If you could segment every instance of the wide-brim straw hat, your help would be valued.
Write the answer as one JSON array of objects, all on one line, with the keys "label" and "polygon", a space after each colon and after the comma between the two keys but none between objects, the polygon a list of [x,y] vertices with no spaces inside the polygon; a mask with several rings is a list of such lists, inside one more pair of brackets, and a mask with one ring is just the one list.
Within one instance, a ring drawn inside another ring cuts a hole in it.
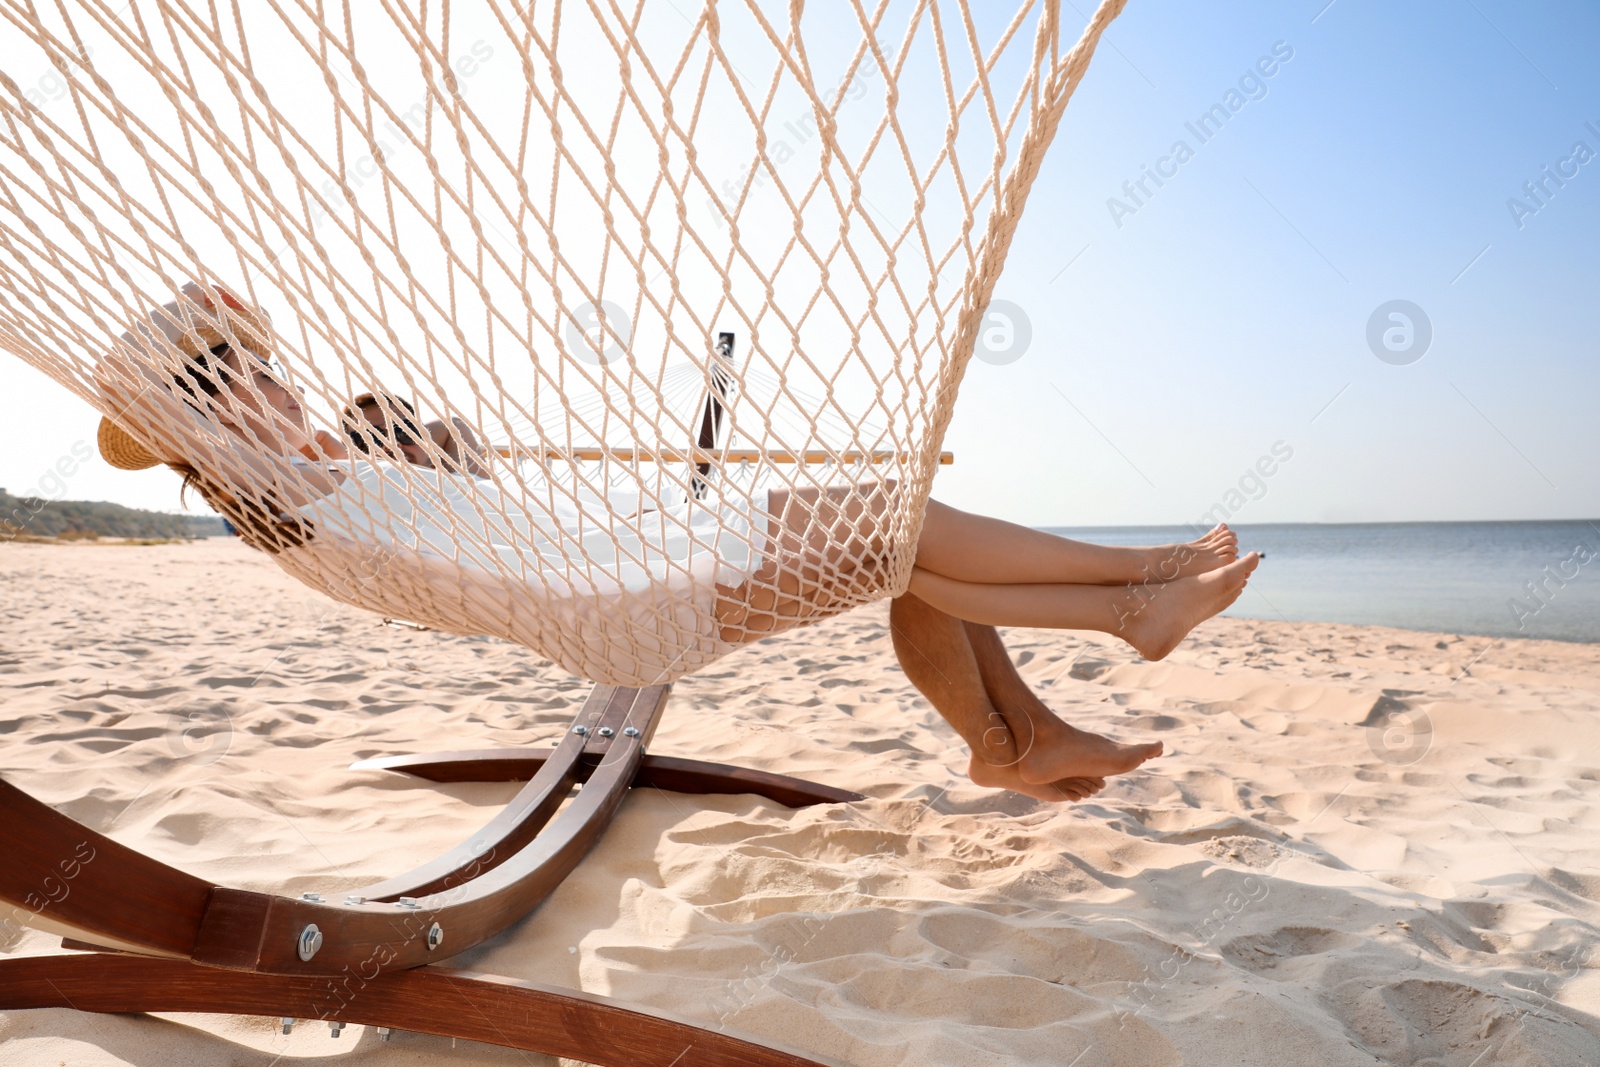
[{"label": "wide-brim straw hat", "polygon": [[97,433],[97,445],[102,458],[111,466],[120,470],[133,471],[148,469],[161,464],[162,460],[110,418],[101,417]]},{"label": "wide-brim straw hat", "polygon": [[[147,322],[142,322],[123,339],[139,348],[138,333],[153,340],[156,331],[186,356],[198,356],[225,342],[246,349],[264,360],[270,358],[270,327],[266,313],[245,303],[218,285],[207,290],[193,282],[182,289],[183,299],[168,302],[152,312]],[[149,469],[164,462],[114,419],[102,417],[97,432],[97,447],[107,463],[118,469],[132,471]]]}]

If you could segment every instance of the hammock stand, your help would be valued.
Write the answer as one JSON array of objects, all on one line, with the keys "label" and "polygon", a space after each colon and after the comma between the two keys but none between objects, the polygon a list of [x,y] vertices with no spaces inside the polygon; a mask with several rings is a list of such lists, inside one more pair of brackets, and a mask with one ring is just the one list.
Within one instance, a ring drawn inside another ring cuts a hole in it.
[{"label": "hammock stand", "polygon": [[[349,1022],[377,1026],[382,1040],[401,1029],[506,1046],[611,1067],[817,1067],[835,1062],[660,1011],[574,990],[431,965],[433,961],[477,945],[521,919],[554,891],[600,837],[631,788],[651,787],[689,793],[754,793],[789,807],[863,800],[859,794],[777,774],[646,752],[672,687],[631,688],[596,685],[554,749],[505,748],[390,757],[359,762],[351,769],[399,771],[437,782],[527,781],[505,808],[466,842],[408,872],[345,894],[341,903],[309,892],[298,899],[213,885],[102,836],[0,779],[0,903],[30,914],[29,924],[61,933],[69,954],[0,959],[0,1009],[65,1008],[99,1013],[192,1012],[280,1017],[286,1034],[295,1020],[326,1020],[335,1035]],[[584,787],[560,815],[555,811],[579,783]]]}]

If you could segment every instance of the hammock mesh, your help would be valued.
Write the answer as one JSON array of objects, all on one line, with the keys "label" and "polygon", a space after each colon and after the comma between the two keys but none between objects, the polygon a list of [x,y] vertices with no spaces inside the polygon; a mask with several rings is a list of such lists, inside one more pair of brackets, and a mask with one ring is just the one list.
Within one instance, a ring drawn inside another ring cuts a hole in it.
[{"label": "hammock mesh", "polygon": [[[447,630],[508,637],[595,681],[639,685],[671,681],[760,634],[903,592],[955,395],[1029,190],[1067,102],[1122,0],[1103,2],[1076,43],[1062,37],[1059,6],[946,3],[668,3],[340,0],[0,2],[0,346],[73,390],[159,459],[193,471],[200,487],[249,533],[289,573],[338,600]],[[352,397],[373,391],[488,445],[470,469],[430,439],[420,443],[433,468],[400,460],[393,435],[348,458],[292,445],[280,424],[220,415],[210,391],[239,387],[191,358],[220,341],[262,359],[297,393],[306,429],[349,444]]]}]

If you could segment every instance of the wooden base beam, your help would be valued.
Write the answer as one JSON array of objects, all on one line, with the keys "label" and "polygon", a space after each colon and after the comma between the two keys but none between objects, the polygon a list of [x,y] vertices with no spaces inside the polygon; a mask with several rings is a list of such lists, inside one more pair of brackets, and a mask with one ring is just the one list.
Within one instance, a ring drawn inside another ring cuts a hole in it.
[{"label": "wooden base beam", "polygon": [[0,959],[0,1009],[65,1008],[98,1013],[188,1012],[248,1015],[369,1025],[488,1043],[610,1067],[839,1067],[843,1064],[721,1029],[709,1030],[673,1013],[623,1004],[601,996],[496,976],[430,966],[339,980],[221,970],[184,961],[125,954],[89,954]]},{"label": "wooden base beam", "polygon": [[[694,794],[758,794],[790,808],[826,803],[850,803],[867,799],[864,795],[794,777],[730,765],[685,758],[646,754],[631,783],[634,788],[649,787]],[[529,781],[536,775],[555,750],[530,750],[518,748],[494,748],[373,758],[353,763],[351,769],[401,772],[440,783]],[[599,761],[584,759],[577,769],[579,782],[585,780]]]}]

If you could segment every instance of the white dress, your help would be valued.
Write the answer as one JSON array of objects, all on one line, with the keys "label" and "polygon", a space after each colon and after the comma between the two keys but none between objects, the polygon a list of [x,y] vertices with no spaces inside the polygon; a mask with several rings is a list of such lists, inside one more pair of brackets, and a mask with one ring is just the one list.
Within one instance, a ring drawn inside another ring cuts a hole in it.
[{"label": "white dress", "polygon": [[525,644],[579,675],[610,684],[653,685],[690,673],[736,646],[722,640],[716,618],[717,586],[737,587],[757,570],[768,516],[745,500],[716,498],[667,504],[641,513],[639,494],[614,493],[606,497],[538,476],[521,480],[519,496],[504,491],[492,481],[399,464],[358,461],[330,465],[345,476],[337,490],[293,510],[313,527],[307,544],[278,554],[286,569],[314,574],[331,594],[352,603],[459,633],[487,633]]}]

